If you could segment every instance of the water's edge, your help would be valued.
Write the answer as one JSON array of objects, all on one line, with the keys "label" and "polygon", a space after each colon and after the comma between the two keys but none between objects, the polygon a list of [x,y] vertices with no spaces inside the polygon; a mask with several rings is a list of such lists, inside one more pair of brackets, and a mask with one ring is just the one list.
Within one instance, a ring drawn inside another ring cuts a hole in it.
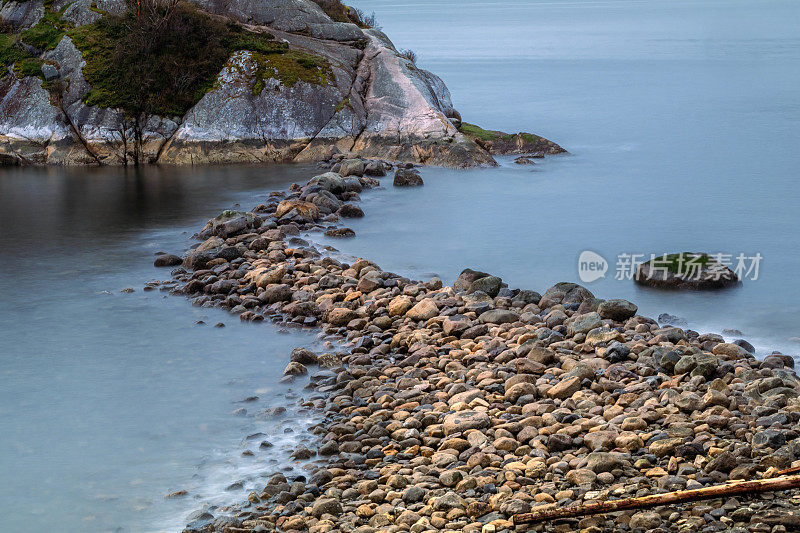
[{"label": "water's edge", "polygon": [[[287,219],[280,219],[281,224],[275,224],[275,218],[268,216],[266,220],[271,222],[261,228],[262,234],[270,232],[267,243],[259,243],[255,248],[279,253],[271,255],[268,260],[262,260],[257,264],[247,266],[246,270],[234,276],[251,283],[244,288],[264,294],[268,291],[271,295],[259,302],[245,302],[241,298],[223,302],[219,297],[215,303],[206,296],[192,296],[203,290],[213,295],[218,290],[224,291],[233,289],[217,283],[227,269],[227,259],[219,262],[222,270],[216,273],[221,275],[219,279],[211,272],[212,279],[207,278],[204,282],[191,286],[192,281],[198,280],[197,271],[192,275],[184,274],[179,270],[176,278],[186,283],[183,288],[172,292],[185,292],[194,299],[195,305],[221,305],[240,315],[241,320],[255,321],[268,320],[279,324],[292,323],[304,326],[320,326],[326,334],[325,339],[329,342],[335,342],[349,349],[349,353],[326,354],[322,360],[324,366],[334,371],[326,370],[312,376],[310,384],[306,387],[317,391],[326,397],[327,405],[300,402],[300,409],[315,409],[319,416],[324,416],[324,421],[313,425],[308,429],[317,435],[317,448],[301,446],[293,457],[306,469],[314,472],[309,480],[303,477],[294,478],[296,483],[310,481],[310,485],[320,484],[320,472],[328,466],[352,462],[351,453],[337,453],[338,448],[331,446],[330,428],[342,423],[349,417],[340,411],[341,405],[331,404],[336,397],[336,391],[341,388],[342,375],[354,377],[348,373],[360,364],[409,366],[397,363],[405,356],[396,350],[407,350],[410,354],[419,341],[412,345],[404,346],[405,340],[401,340],[398,347],[396,341],[397,333],[376,346],[386,346],[384,350],[375,351],[376,344],[363,342],[364,324],[355,324],[359,319],[359,313],[342,301],[343,307],[338,307],[331,301],[327,307],[320,306],[316,309],[308,305],[284,305],[286,298],[293,298],[294,291],[281,295],[276,294],[284,290],[275,288],[297,272],[292,273],[291,268],[286,269],[287,263],[294,261],[300,262],[304,259],[317,258],[316,265],[325,264],[324,257],[336,257],[327,266],[333,266],[334,272],[324,268],[309,273],[312,277],[309,284],[320,283],[324,278],[336,276],[335,270],[343,263],[337,262],[354,259],[312,240],[315,232],[327,229],[329,235],[337,234],[330,231],[340,226],[334,223],[337,217],[327,217],[327,224],[315,224],[312,217],[302,216],[304,206],[294,206],[298,211],[293,221],[291,212]],[[188,527],[190,531],[220,530],[224,527],[237,527],[242,526],[241,515],[249,517],[249,522],[244,522],[245,528],[260,524],[275,528],[274,515],[271,519],[266,518],[270,514],[264,512],[277,507],[285,511],[285,502],[276,504],[274,496],[291,490],[291,483],[279,472],[275,472],[263,494],[252,493],[249,502],[240,503],[218,509],[224,514],[229,513],[228,518],[215,519],[210,515],[195,515],[196,520]],[[690,331],[684,332],[678,328],[667,327],[657,331],[665,338],[657,339],[656,346],[666,344],[671,345],[679,340],[705,338],[705,342],[710,342],[721,347],[714,351],[721,361],[725,358],[752,360],[754,365],[762,365],[743,349],[737,346],[722,342],[722,337],[703,335]],[[434,279],[428,282],[416,282],[388,273],[381,273],[387,281],[395,281],[394,285],[389,283],[389,287],[398,285],[414,287],[410,293],[418,302],[432,298],[435,300],[443,291],[452,290],[448,288],[442,289],[440,280]],[[297,349],[293,354],[292,360],[287,367],[285,380],[292,381],[295,375],[307,372],[304,364],[318,363],[316,354],[303,356],[304,350]],[[618,340],[612,332],[593,332],[594,327],[602,327],[599,321],[592,329],[584,331],[583,335],[596,333],[593,346],[597,346],[609,356],[615,355],[602,348],[610,343],[625,340],[620,336]],[[559,340],[547,339],[546,346],[557,351],[575,350],[575,343],[569,344],[568,336],[560,335]],[[277,202],[285,196],[285,192],[272,192],[269,197],[275,201],[265,206],[260,206],[254,211],[270,214],[281,208]],[[364,259],[358,259],[351,268],[346,262],[341,269],[348,270],[360,264],[360,270],[373,268],[374,264]],[[474,310],[485,312],[490,311],[493,305],[481,300],[474,300],[471,305]],[[311,187],[312,194],[320,189],[320,181],[324,190],[336,191],[336,185],[332,186],[324,180],[317,180],[316,187]],[[789,363],[784,357],[776,354],[770,356],[772,366],[782,366]],[[333,196],[346,197],[348,201],[360,200],[358,195],[347,194],[354,191],[340,190]],[[318,501],[320,487],[304,494],[314,496],[305,502],[311,505]],[[658,329],[657,321],[637,316],[638,324],[649,324]],[[355,287],[351,287],[360,297],[367,294],[356,289],[363,284],[362,277],[354,279]],[[308,189],[304,192],[303,186],[294,186],[288,191],[296,196],[298,192],[308,195]],[[361,186],[376,186],[378,181],[368,178],[360,180]],[[333,454],[332,458],[313,461],[305,460],[317,454],[327,456]],[[569,302],[565,309],[575,312],[581,302]],[[254,507],[263,515],[260,519],[255,518],[253,512],[247,509]],[[566,304],[571,296],[562,294],[560,297]],[[326,289],[317,289],[317,296],[326,294]],[[260,292],[254,288],[260,283],[265,290]],[[337,286],[335,281],[331,281],[328,290]],[[304,295],[299,301],[311,302],[313,298],[309,300]],[[362,290],[374,287],[369,281]],[[577,334],[576,339],[581,336],[580,328],[576,327]],[[624,361],[626,356],[622,355],[616,362]],[[657,368],[664,370],[661,363],[657,361]],[[544,298],[554,298],[548,291]],[[621,312],[629,317],[634,316],[626,311]],[[303,512],[299,509],[294,509],[292,514]],[[526,316],[526,321],[539,319]],[[250,238],[251,244],[260,237]],[[513,292],[504,293],[511,299]],[[517,314],[514,318],[519,320],[523,315]],[[500,324],[505,322],[507,318],[500,318]],[[282,244],[275,246],[269,244],[278,242]],[[596,310],[596,303],[595,309],[587,310],[590,314]],[[366,353],[377,360],[368,357],[365,361]],[[672,386],[679,389],[679,382]],[[532,291],[522,291],[522,294],[528,294]],[[336,175],[328,180],[337,180]],[[380,283],[373,288],[379,290]],[[609,317],[605,315],[605,321],[609,322]],[[206,237],[212,235],[206,230]],[[565,314],[566,322],[571,320]],[[562,320],[561,330],[565,332]],[[230,518],[238,514],[240,518]],[[317,247],[323,248],[321,254]],[[533,299],[538,299],[538,295],[531,297]],[[559,331],[557,326],[552,331]],[[307,241],[299,236],[307,237]],[[234,231],[234,243],[236,239]]]}]

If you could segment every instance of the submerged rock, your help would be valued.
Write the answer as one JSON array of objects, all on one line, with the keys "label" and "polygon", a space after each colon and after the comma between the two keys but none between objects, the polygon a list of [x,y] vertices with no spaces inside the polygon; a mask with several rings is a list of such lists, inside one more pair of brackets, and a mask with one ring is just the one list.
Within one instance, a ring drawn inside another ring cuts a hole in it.
[{"label": "submerged rock", "polygon": [[659,324],[676,326],[680,327],[684,327],[688,326],[688,321],[684,318],[666,313],[663,313],[658,315],[657,319]]},{"label": "submerged rock", "polygon": [[349,228],[333,228],[335,229],[330,229],[325,232],[325,236],[332,237],[340,238],[345,237],[355,237],[355,231]]},{"label": "submerged rock", "polygon": [[159,267],[165,267],[181,265],[183,263],[183,259],[178,256],[170,254],[160,254],[155,258],[154,262],[154,266]]},{"label": "submerged rock", "polygon": [[418,170],[401,168],[396,170],[393,182],[394,187],[401,187],[422,186],[424,183]]}]

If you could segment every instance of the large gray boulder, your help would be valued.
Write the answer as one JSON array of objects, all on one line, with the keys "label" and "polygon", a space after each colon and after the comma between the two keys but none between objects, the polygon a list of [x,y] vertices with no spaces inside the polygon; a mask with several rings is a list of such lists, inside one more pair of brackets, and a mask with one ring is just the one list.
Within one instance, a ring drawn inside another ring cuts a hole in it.
[{"label": "large gray boulder", "polygon": [[0,78],[0,152],[12,156],[18,161],[28,164],[89,164],[94,161],[76,139],[63,112],[51,103],[49,92],[43,88],[41,78],[27,77],[20,80],[14,74],[8,74]]},{"label": "large gray boulder", "polygon": [[579,304],[585,300],[595,296],[589,290],[582,286],[571,282],[560,282],[549,288],[542,297],[538,305],[543,309],[559,304]]},{"label": "large gray boulder", "polygon": [[365,157],[381,157],[404,161],[414,161],[446,166],[463,167],[479,164],[495,164],[490,155],[458,131],[441,107],[435,89],[431,87],[427,77],[408,60],[400,57],[393,45],[386,35],[376,30],[369,30],[364,32],[368,39],[365,55],[371,60],[360,63],[359,76],[369,81],[364,94],[364,105],[367,115],[365,127],[353,146],[354,151]]},{"label": "large gray boulder", "polygon": [[318,85],[300,80],[288,88],[275,78],[266,79],[262,92],[254,94],[258,64],[252,52],[241,51],[234,54],[218,77],[219,82],[189,112],[162,152],[161,162],[170,163],[279,162],[291,161],[329,121],[343,96],[334,84]]}]

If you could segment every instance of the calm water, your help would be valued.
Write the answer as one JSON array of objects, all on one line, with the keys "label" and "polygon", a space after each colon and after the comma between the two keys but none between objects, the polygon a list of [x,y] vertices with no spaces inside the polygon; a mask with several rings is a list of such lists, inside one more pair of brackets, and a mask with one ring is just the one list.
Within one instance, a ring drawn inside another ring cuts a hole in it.
[{"label": "calm water", "polygon": [[[737,327],[762,350],[777,348],[796,354],[791,337],[800,336],[800,296],[794,277],[800,266],[795,236],[800,188],[797,181],[800,102],[800,6],[794,2],[597,2],[360,1],[356,5],[375,14],[398,46],[417,50],[421,64],[445,78],[465,119],[493,129],[534,130],[564,145],[572,154],[522,168],[505,159],[500,168],[468,171],[426,170],[424,189],[370,191],[363,195],[367,218],[350,223],[358,237],[333,243],[345,252],[374,259],[386,268],[420,277],[437,274],[451,282],[465,266],[493,271],[514,285],[542,291],[556,281],[576,280],[579,252],[592,249],[610,261],[608,277],[587,285],[600,297],[625,297],[637,302],[645,314],[676,313],[704,332]],[[142,176],[111,170],[30,170],[0,173],[0,429],[0,512],[9,531],[59,526],[65,531],[174,531],[202,501],[235,501],[280,454],[264,452],[249,460],[241,457],[243,436],[261,430],[279,447],[288,420],[262,421],[230,414],[243,405],[251,414],[287,394],[274,380],[292,347],[317,341],[311,333],[283,332],[271,325],[243,325],[222,312],[191,307],[186,300],[140,290],[145,281],[168,273],[151,268],[154,251],[182,251],[191,233],[214,212],[240,202],[244,208],[260,203],[265,193],[313,173],[311,169],[276,167],[150,170]],[[636,289],[632,282],[614,280],[616,254],[693,250],[764,256],[759,279],[723,293],[676,293]],[[245,478],[245,490],[226,493],[226,484]],[[188,489],[187,499],[164,500],[166,492]],[[260,397],[255,404],[236,403],[252,394]]]},{"label": "calm water", "polygon": [[[383,267],[418,275],[436,273],[451,281],[466,266],[493,272],[515,285],[542,291],[557,281],[578,281],[577,258],[584,249],[600,253],[610,263],[606,278],[586,285],[601,297],[628,297],[650,315],[668,312],[685,317],[693,327],[710,331],[736,327],[762,349],[782,349],[795,355],[800,346],[788,339],[800,336],[800,289],[795,281],[800,265],[796,234],[800,216],[800,186],[798,182],[800,114],[800,4],[793,1],[517,1],[433,0],[396,2],[360,0],[357,6],[375,15],[398,48],[414,48],[420,64],[444,77],[465,120],[505,131],[532,130],[561,143],[572,155],[552,158],[530,169],[506,160],[499,169],[467,171],[427,170],[423,190],[391,190],[366,196],[367,218],[351,224],[359,236],[343,249],[378,260]],[[757,281],[746,281],[740,289],[716,293],[675,293],[636,289],[631,280],[615,280],[618,254],[648,254],[686,250],[763,257]]]},{"label": "calm water", "polygon": [[[0,258],[0,359],[0,509],[4,531],[49,530],[56,519],[62,531],[179,531],[187,514],[207,501],[234,501],[258,484],[257,474],[275,466],[271,462],[281,457],[281,443],[301,437],[299,433],[283,434],[285,427],[296,427],[305,415],[292,413],[283,418],[261,420],[231,413],[242,406],[252,415],[273,403],[291,404],[283,398],[290,388],[276,383],[292,347],[316,343],[312,334],[282,331],[272,325],[247,325],[219,310],[192,307],[186,299],[141,290],[147,280],[168,278],[168,271],[152,267],[153,253],[160,250],[179,252],[186,248],[189,236],[213,213],[241,202],[249,208],[263,200],[265,190],[287,187],[296,176],[308,176],[309,169],[275,167],[195,170],[150,169],[142,175],[114,170],[29,169],[0,174]],[[187,489],[189,496],[167,501],[165,494]],[[224,491],[229,484],[244,480],[244,490]],[[276,445],[267,452],[258,449],[264,438]],[[259,432],[270,435],[242,443],[245,436]],[[256,452],[252,459],[240,456],[246,448]],[[131,294],[119,292],[130,286],[137,290]],[[254,395],[259,401],[239,403]],[[294,385],[298,395],[304,384]],[[222,321],[227,328],[212,327]]]}]

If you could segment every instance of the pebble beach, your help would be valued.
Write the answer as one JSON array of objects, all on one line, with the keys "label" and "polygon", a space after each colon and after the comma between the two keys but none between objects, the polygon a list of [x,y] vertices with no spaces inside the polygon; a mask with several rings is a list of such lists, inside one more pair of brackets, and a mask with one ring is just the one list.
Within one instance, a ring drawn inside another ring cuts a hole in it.
[{"label": "pebble beach", "polygon": [[185,531],[237,533],[255,531],[363,532],[640,531],[795,531],[800,529],[800,494],[791,491],[748,498],[733,498],[517,526],[511,517],[529,511],[719,485],[732,480],[760,479],[800,464],[800,386],[791,356],[778,353],[756,359],[747,343],[727,343],[718,335],[659,325],[656,320],[638,315],[635,303],[618,299],[600,300],[586,288],[570,282],[532,289],[508,287],[499,276],[466,268],[451,287],[436,278],[417,282],[386,271],[367,258],[347,261],[312,241],[315,234],[346,238],[355,235],[346,225],[347,218],[367,216],[357,204],[364,191],[385,186],[423,186],[424,171],[381,161],[339,158],[328,171],[270,196],[250,211],[225,211],[197,233],[199,243],[183,256],[157,255],[155,265],[173,267],[172,280],[161,285],[203,307],[223,307],[248,322],[269,321],[314,329],[337,350],[320,354],[300,346],[288,355],[283,381],[308,380],[300,406],[318,412],[324,420],[312,428],[318,441],[295,449],[293,456],[307,474],[287,477],[278,470],[244,502],[196,512]]}]

